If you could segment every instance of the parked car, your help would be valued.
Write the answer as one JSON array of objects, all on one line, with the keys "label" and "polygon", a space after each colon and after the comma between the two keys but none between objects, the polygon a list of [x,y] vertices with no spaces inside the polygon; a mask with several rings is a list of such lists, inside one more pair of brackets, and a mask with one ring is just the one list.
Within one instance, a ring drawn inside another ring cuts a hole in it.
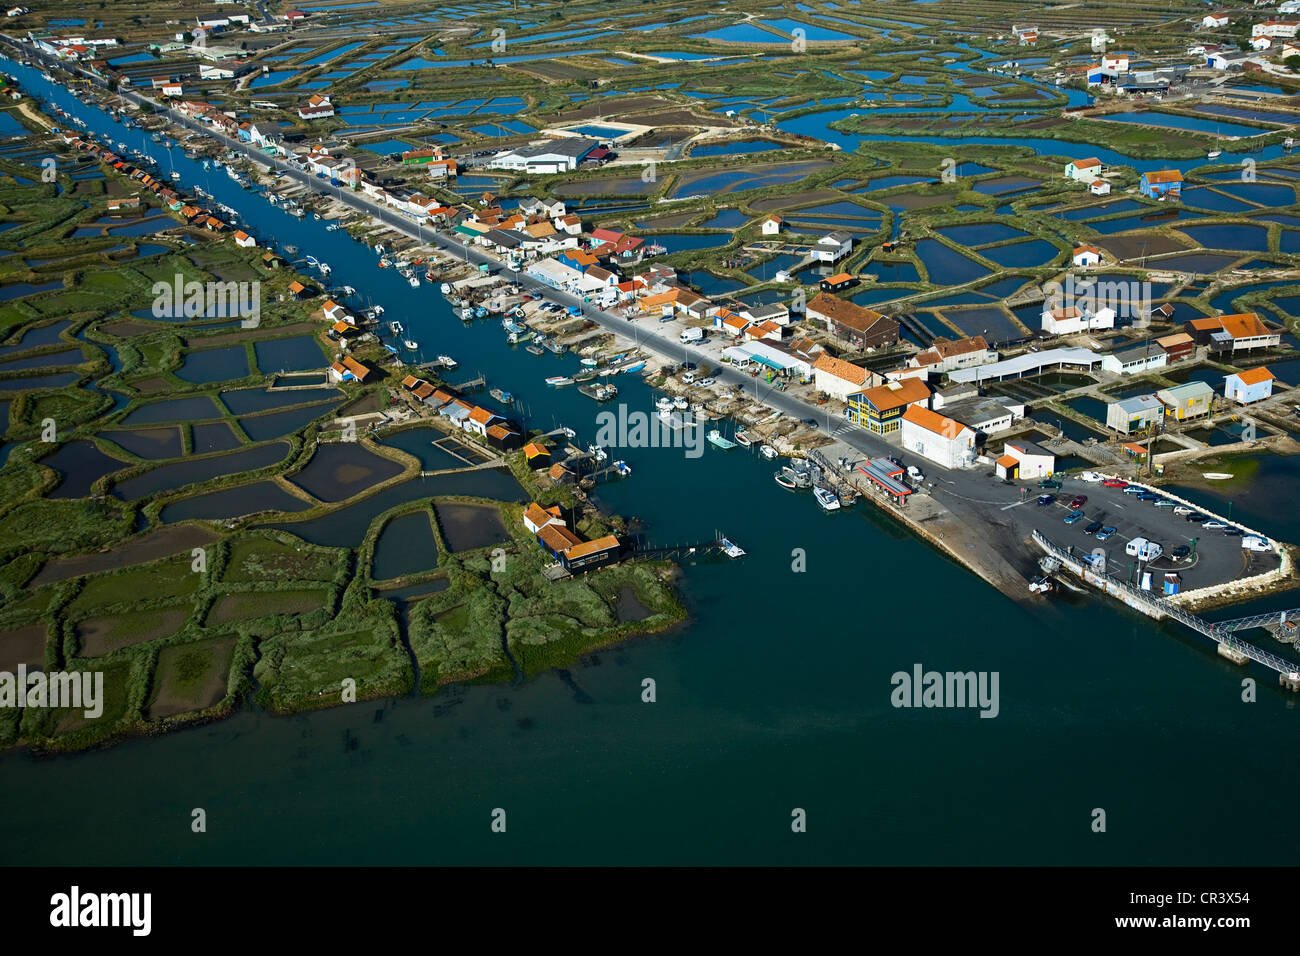
[{"label": "parked car", "polygon": [[1105,487],[1116,488],[1126,488],[1128,483],[1120,479],[1110,478],[1102,482]]},{"label": "parked car", "polygon": [[1186,521],[1190,522],[1199,523],[1208,520],[1208,516],[1199,512],[1193,511],[1193,512],[1184,516]]},{"label": "parked car", "polygon": [[1191,550],[1189,546],[1185,545],[1179,545],[1170,552],[1172,558],[1176,560],[1183,560],[1189,556]]},{"label": "parked car", "polygon": [[1113,526],[1105,526],[1095,533],[1095,538],[1099,541],[1104,541],[1117,533],[1117,528]]},{"label": "parked car", "polygon": [[1259,552],[1268,552],[1272,550],[1270,542],[1265,537],[1254,535],[1244,535],[1241,541],[1241,545],[1243,549]]},{"label": "parked car", "polygon": [[1039,506],[1046,506],[1052,504],[1056,499],[1055,495],[1051,494],[1044,494],[1037,497],[1036,501]]},{"label": "parked car", "polygon": [[1074,510],[1081,509],[1088,499],[1086,495],[1076,495],[1070,502],[1069,507]]},{"label": "parked car", "polygon": [[1084,518],[1084,513],[1076,511],[1070,513],[1063,521],[1068,525],[1072,525],[1078,522]]},{"label": "parked car", "polygon": [[1243,535],[1242,529],[1230,526],[1230,527],[1225,528],[1223,532],[1225,536],[1234,536],[1239,537]]},{"label": "parked car", "polygon": [[1174,515],[1185,516],[1194,513],[1194,509],[1184,505],[1176,505],[1174,511]]},{"label": "parked car", "polygon": [[1209,530],[1221,530],[1227,528],[1227,526],[1225,522],[1214,519],[1203,521],[1202,528]]},{"label": "parked car", "polygon": [[1083,530],[1084,535],[1093,535],[1101,531],[1104,526],[1100,521],[1093,521],[1086,526]]},{"label": "parked car", "polygon": [[1085,471],[1078,475],[1079,479],[1085,482],[1092,483],[1098,483],[1103,481],[1103,476],[1098,473],[1090,471]]},{"label": "parked car", "polygon": [[1159,502],[1165,500],[1161,495],[1148,491],[1144,491],[1136,496],[1138,500],[1153,502]]},{"label": "parked car", "polygon": [[1175,508],[1179,507],[1179,503],[1169,499],[1161,497],[1157,497],[1157,500],[1154,501],[1154,507],[1159,508],[1167,507],[1171,508]]},{"label": "parked car", "polygon": [[1146,490],[1140,486],[1134,485],[1127,485],[1121,489],[1122,493],[1130,495],[1140,495],[1147,492]]},{"label": "parked car", "polygon": [[1059,480],[1051,479],[1042,479],[1038,484],[1038,487],[1043,488],[1059,489],[1062,488],[1062,484]]}]

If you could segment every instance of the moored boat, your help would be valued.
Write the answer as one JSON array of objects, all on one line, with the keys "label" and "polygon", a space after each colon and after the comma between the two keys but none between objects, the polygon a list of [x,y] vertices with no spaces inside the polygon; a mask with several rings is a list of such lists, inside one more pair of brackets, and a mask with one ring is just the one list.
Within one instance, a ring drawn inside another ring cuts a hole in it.
[{"label": "moored boat", "polygon": [[573,378],[565,376],[553,376],[545,379],[545,383],[549,386],[554,387],[560,387],[569,385],[574,383]]},{"label": "moored boat", "polygon": [[839,510],[841,506],[840,500],[834,491],[822,486],[814,486],[813,493],[818,503],[824,510],[829,511]]},{"label": "moored boat", "polygon": [[778,454],[774,447],[768,444],[763,444],[760,449],[760,453],[769,460],[777,458]]},{"label": "moored boat", "polygon": [[734,436],[736,443],[745,447],[750,447],[753,443],[745,431],[741,429],[735,431]]},{"label": "moored boat", "polygon": [[719,430],[715,428],[709,431],[706,436],[709,442],[719,448],[725,450],[736,448],[736,443],[724,437]]}]

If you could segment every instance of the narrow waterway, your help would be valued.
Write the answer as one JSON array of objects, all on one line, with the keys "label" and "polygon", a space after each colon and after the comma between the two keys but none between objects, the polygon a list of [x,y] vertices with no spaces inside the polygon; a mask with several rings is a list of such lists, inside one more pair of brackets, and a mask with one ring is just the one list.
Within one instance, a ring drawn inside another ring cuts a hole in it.
[{"label": "narrow waterway", "polygon": [[[606,507],[644,520],[652,541],[672,544],[724,531],[750,551],[744,560],[686,567],[681,584],[692,620],[673,634],[632,641],[520,686],[449,689],[433,698],[373,702],[281,720],[250,711],[220,723],[68,758],[0,757],[5,811],[0,832],[6,860],[45,863],[761,863],[1283,863],[1292,858],[1275,827],[1290,818],[1299,772],[1280,745],[1294,735],[1295,699],[1272,688],[1264,670],[1240,671],[1182,633],[1093,599],[1068,598],[1027,611],[865,506],[828,517],[807,496],[777,487],[770,464],[740,448],[726,453],[709,446],[698,460],[671,449],[627,450],[633,477],[599,489]],[[429,286],[416,290],[374,265],[374,255],[318,222],[296,220],[175,153],[176,169],[240,211],[246,224],[333,264],[335,284],[349,283],[412,330],[427,352],[454,354],[467,379],[479,370],[532,405],[538,424],[554,418],[590,435],[597,406],[572,390],[547,390],[541,379],[575,367],[576,360],[513,351],[494,322],[464,328]],[[983,720],[974,709],[895,709],[890,675],[919,663],[928,669],[999,672],[999,713]],[[25,85],[86,119],[93,130],[147,149],[142,137],[46,85],[35,71],[6,63]],[[620,399],[649,410],[651,390],[625,375]],[[1242,703],[1240,680],[1248,674],[1261,682],[1258,703]],[[207,810],[208,833],[195,836],[188,826],[192,807]],[[489,815],[499,806],[508,813],[508,833],[492,834]],[[791,810],[808,810],[808,833],[790,833]],[[1092,812],[1106,809],[1108,832],[1091,832]],[[644,678],[656,680],[657,702],[641,702]]]}]

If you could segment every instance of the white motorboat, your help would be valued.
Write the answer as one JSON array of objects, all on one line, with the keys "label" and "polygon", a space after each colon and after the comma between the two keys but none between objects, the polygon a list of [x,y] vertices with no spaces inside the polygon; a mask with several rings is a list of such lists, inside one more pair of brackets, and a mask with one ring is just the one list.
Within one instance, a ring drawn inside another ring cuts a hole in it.
[{"label": "white motorboat", "polygon": [[451,293],[452,289],[451,285],[446,282],[442,282],[440,288],[440,290],[443,295],[448,295]]},{"label": "white motorboat", "polygon": [[829,511],[839,510],[841,506],[839,498],[833,491],[822,486],[814,486],[813,491],[814,495],[818,503],[824,510]]},{"label": "white motorboat", "polygon": [[739,444],[745,447],[750,447],[753,443],[745,431],[737,429],[734,434],[734,440]]},{"label": "white motorboat", "polygon": [[777,458],[778,454],[774,447],[768,444],[763,444],[760,449],[760,452],[764,458],[771,460]]},{"label": "white motorboat", "polygon": [[728,557],[733,559],[741,557],[746,554],[745,550],[723,536],[719,541],[723,548],[723,553]]},{"label": "white motorboat", "polygon": [[405,339],[403,342],[404,347],[408,349],[413,351],[418,349],[418,343],[411,339]]},{"label": "white motorboat", "polygon": [[458,362],[448,355],[437,355],[437,360],[445,369],[454,369],[458,367]]},{"label": "white motorboat", "polygon": [[408,282],[411,287],[416,288],[420,287],[420,282],[417,276],[412,274],[408,278]]}]

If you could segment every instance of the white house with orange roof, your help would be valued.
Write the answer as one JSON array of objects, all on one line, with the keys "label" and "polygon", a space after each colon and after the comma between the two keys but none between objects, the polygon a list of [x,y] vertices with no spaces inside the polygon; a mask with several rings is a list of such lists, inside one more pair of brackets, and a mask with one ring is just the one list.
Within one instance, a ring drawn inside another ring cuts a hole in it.
[{"label": "white house with orange roof", "polygon": [[1225,397],[1241,404],[1250,404],[1270,398],[1275,377],[1266,367],[1260,366],[1255,368],[1230,374],[1225,377]]},{"label": "white house with orange roof", "polygon": [[1100,248],[1089,244],[1084,244],[1074,248],[1072,256],[1072,264],[1077,267],[1090,267],[1100,264],[1102,256]]},{"label": "white house with orange roof", "polygon": [[1080,182],[1089,184],[1098,179],[1104,171],[1104,167],[1099,159],[1092,157],[1068,162],[1064,168],[1064,177]]},{"label": "white house with orange roof", "polygon": [[816,389],[840,401],[846,401],[849,395],[880,384],[882,380],[879,376],[862,367],[822,352],[813,364],[814,382]]},{"label": "white house with orange roof", "polygon": [[929,460],[946,468],[952,469],[973,467],[976,459],[976,433],[968,426],[919,405],[909,405],[902,414],[901,439],[903,448],[921,455]]},{"label": "white house with orange roof", "polygon": [[772,215],[764,219],[761,225],[761,231],[763,235],[775,235],[780,234],[783,221],[780,216]]},{"label": "white house with orange roof", "polygon": [[234,234],[234,240],[237,245],[247,248],[255,248],[257,245],[256,241],[252,236],[241,230],[237,230]]}]

